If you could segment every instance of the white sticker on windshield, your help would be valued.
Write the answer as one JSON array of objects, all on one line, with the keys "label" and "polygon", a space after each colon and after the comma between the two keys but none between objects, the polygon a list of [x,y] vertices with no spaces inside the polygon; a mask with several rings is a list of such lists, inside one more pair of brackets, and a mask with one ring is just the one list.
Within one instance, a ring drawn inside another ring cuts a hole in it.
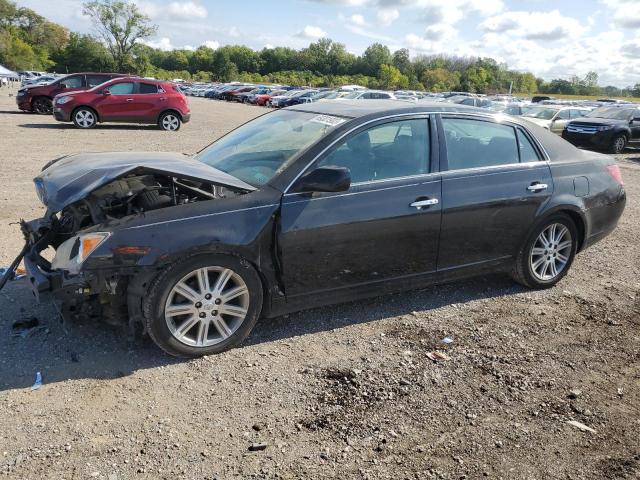
[{"label": "white sticker on windshield", "polygon": [[325,125],[334,126],[340,125],[340,124],[345,122],[346,120],[340,117],[333,116],[327,115],[318,115],[310,119],[311,122],[320,123]]}]

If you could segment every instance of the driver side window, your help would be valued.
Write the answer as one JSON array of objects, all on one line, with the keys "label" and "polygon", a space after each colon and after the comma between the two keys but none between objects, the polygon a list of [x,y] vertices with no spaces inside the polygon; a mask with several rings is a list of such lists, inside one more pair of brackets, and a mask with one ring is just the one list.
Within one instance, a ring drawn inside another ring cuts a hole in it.
[{"label": "driver side window", "polygon": [[114,84],[106,88],[108,89],[112,95],[129,95],[133,93],[134,89],[134,84],[131,82],[123,82]]},{"label": "driver side window", "polygon": [[332,151],[318,162],[317,166],[334,166],[345,167],[350,170],[352,184],[424,174],[429,172],[429,124],[427,119],[413,119],[391,122],[376,126],[352,135],[334,147]]}]

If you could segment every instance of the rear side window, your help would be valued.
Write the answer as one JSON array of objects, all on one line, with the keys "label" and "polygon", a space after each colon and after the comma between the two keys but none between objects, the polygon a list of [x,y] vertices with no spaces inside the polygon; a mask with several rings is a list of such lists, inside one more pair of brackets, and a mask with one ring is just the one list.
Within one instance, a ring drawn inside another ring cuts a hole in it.
[{"label": "rear side window", "polygon": [[82,76],[75,76],[71,77],[65,78],[61,81],[61,84],[63,84],[68,88],[78,88],[83,86],[83,80]]},{"label": "rear side window", "polygon": [[91,88],[101,84],[111,79],[110,76],[104,75],[87,75],[87,84],[89,88]]},{"label": "rear side window", "polygon": [[447,150],[448,166],[449,170],[457,170],[519,163],[519,149],[515,129],[510,126],[486,121],[446,118],[442,120]]},{"label": "rear side window", "polygon": [[535,162],[540,160],[538,154],[528,138],[526,136],[519,128],[517,131],[518,142],[520,151],[520,161],[524,163],[527,162]]},{"label": "rear side window", "polygon": [[139,86],[139,93],[142,94],[153,94],[158,93],[158,86],[154,84],[144,83],[140,83]]},{"label": "rear side window", "polygon": [[134,83],[130,82],[125,82],[121,83],[117,83],[107,87],[111,94],[116,95],[125,95],[132,94],[134,90]]}]

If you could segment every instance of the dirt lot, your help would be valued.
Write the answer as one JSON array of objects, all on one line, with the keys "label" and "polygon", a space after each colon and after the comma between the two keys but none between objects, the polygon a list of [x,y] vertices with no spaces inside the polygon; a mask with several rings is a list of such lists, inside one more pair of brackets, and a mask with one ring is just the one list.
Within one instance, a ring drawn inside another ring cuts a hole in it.
[{"label": "dirt lot", "polygon": [[[629,197],[627,209],[615,234],[579,256],[569,276],[556,288],[541,292],[525,291],[504,277],[488,278],[302,313],[260,323],[243,347],[218,356],[183,362],[165,356],[146,339],[130,345],[118,330],[95,324],[61,325],[51,306],[35,306],[23,282],[13,282],[0,295],[0,471],[5,477],[25,479],[118,479],[337,478],[404,479],[444,478],[583,479],[640,478],[640,202],[640,153],[631,153],[620,159]],[[39,216],[42,211],[30,182],[45,162],[69,152],[117,150],[169,150],[193,152],[236,125],[265,110],[192,98],[193,121],[176,134],[130,126],[102,126],[86,133],[54,122],[50,118],[17,113],[13,98],[0,90],[1,263],[7,264],[22,245],[14,220]],[[14,320],[37,318],[42,327],[25,337],[11,335]],[[425,354],[438,347],[452,359],[434,364]],[[42,371],[43,387],[32,392],[36,371]],[[595,434],[567,424],[572,419],[591,427]],[[440,343],[445,335],[455,340],[449,346]]]}]

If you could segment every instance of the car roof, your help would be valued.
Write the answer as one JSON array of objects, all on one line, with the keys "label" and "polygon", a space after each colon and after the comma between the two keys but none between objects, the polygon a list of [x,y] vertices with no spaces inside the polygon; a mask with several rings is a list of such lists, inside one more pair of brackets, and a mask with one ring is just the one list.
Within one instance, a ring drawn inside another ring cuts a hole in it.
[{"label": "car roof", "polygon": [[352,118],[357,118],[379,113],[399,114],[404,113],[439,112],[449,112],[488,113],[485,110],[467,106],[455,104],[444,104],[440,102],[422,102],[419,104],[398,100],[387,99],[360,101],[343,99],[339,101],[328,101],[298,105],[288,108],[294,110]]}]

